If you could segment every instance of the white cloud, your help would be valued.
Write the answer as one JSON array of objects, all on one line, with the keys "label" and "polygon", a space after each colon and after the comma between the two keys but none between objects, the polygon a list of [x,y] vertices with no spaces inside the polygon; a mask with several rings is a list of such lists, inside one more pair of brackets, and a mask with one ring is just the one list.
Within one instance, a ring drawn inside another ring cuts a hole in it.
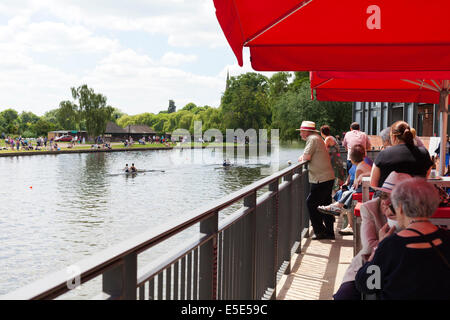
[{"label": "white cloud", "polygon": [[189,102],[195,101],[199,104],[208,104],[216,107],[220,98],[220,91],[224,86],[224,78],[201,76],[178,69],[155,64],[147,57],[128,50],[119,53],[115,53],[103,60],[91,74],[82,80],[107,96],[111,105],[131,114],[146,112],[152,112],[156,113],[168,107],[168,99],[173,99],[180,108]]},{"label": "white cloud", "polygon": [[[218,107],[224,89],[227,69],[232,76],[252,70],[248,63],[243,69],[234,64],[217,61],[218,66],[226,65],[218,75],[205,75],[198,71],[186,71],[185,67],[201,61],[199,56],[186,51],[184,47],[196,47],[207,53],[212,47],[230,51],[215,16],[213,2],[209,0],[131,0],[126,2],[110,0],[27,0],[2,0],[0,4],[0,17],[8,23],[0,24],[0,110],[6,107],[12,107],[19,111],[26,110],[41,115],[52,108],[57,107],[60,101],[71,99],[70,88],[85,84],[108,97],[108,103],[127,113],[157,112],[167,108],[169,99],[174,100],[179,109],[189,102]],[[118,31],[141,32],[166,38],[167,46],[158,48],[159,52],[166,52],[161,56],[150,56],[151,52],[141,51],[127,46],[127,42]]]},{"label": "white cloud", "polygon": [[191,54],[187,55],[178,53],[170,52],[166,52],[161,59],[161,64],[165,66],[177,66],[181,65],[185,63],[189,63],[193,62],[197,60],[197,56]]}]

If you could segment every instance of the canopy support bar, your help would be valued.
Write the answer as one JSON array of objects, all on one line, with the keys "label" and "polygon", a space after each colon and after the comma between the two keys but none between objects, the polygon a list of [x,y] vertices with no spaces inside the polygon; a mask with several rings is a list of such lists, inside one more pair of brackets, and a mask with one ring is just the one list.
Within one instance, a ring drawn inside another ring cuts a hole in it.
[{"label": "canopy support bar", "polygon": [[[440,131],[441,131],[440,135],[441,139],[440,144],[440,158],[439,175],[442,176],[445,174],[446,164],[446,153],[447,137],[448,115],[448,94],[449,94],[448,90],[442,90],[440,93]],[[445,80],[445,85],[448,85],[448,80]]]}]

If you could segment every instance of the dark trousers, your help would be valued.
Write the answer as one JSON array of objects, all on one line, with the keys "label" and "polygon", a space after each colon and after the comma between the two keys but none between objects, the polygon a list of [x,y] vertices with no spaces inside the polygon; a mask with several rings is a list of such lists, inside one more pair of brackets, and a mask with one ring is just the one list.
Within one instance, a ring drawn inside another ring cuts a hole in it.
[{"label": "dark trousers", "polygon": [[310,184],[310,193],[307,198],[306,201],[310,216],[310,220],[315,234],[317,235],[320,233],[334,234],[334,230],[333,225],[334,225],[335,217],[331,215],[321,213],[317,209],[318,206],[331,204],[332,200],[331,196],[334,180],[330,180],[325,182],[314,184],[315,183]]},{"label": "dark trousers", "polygon": [[355,281],[349,281],[341,284],[340,288],[338,290],[333,296],[334,300],[361,300],[361,294],[357,289],[355,283]]}]

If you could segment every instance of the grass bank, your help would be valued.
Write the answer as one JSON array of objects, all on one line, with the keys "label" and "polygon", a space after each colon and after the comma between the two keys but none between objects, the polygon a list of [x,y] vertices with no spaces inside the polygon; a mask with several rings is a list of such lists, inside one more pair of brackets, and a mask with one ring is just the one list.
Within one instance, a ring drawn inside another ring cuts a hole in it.
[{"label": "grass bank", "polygon": [[[101,148],[94,148],[90,145],[76,144],[71,148],[69,148],[69,143],[58,143],[59,150],[50,150],[49,146],[40,148],[40,150],[27,150],[21,149],[17,150],[16,148],[13,149],[9,148],[6,150],[2,149],[6,146],[3,141],[0,145],[0,157],[9,156],[22,156],[33,155],[56,154],[79,153],[106,152],[131,151],[159,150],[168,149],[172,149],[173,145],[168,146],[163,144],[148,144],[144,145],[134,144],[131,146],[126,147],[121,143],[116,143],[111,145],[111,149]],[[32,147],[36,147],[34,143]]]}]

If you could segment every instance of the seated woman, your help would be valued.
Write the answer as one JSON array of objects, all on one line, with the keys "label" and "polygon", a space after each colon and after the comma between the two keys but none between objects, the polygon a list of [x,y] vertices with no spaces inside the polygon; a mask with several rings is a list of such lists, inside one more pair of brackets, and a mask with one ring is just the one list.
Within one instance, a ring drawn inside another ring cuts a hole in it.
[{"label": "seated woman", "polygon": [[439,195],[437,189],[423,178],[411,178],[396,185],[391,194],[392,203],[399,226],[404,229],[396,234],[392,233],[392,229],[380,236],[378,247],[375,248],[367,263],[357,272],[355,279],[357,289],[363,293],[376,293],[380,299],[410,300],[415,299],[438,299],[450,300],[450,231],[439,228],[431,223],[429,218],[435,211],[439,204]]},{"label": "seated woman", "polygon": [[350,157],[352,164],[356,166],[355,175],[355,179],[353,184],[349,190],[343,192],[341,198],[337,201],[329,205],[325,206],[319,206],[318,210],[324,213],[331,214],[339,216],[344,208],[346,209],[350,208],[352,201],[352,197],[353,193],[358,192],[362,192],[362,176],[369,176],[371,171],[371,167],[364,160],[364,158],[366,153],[365,148],[361,145],[355,145],[351,150]]},{"label": "seated woman", "polygon": [[410,179],[410,175],[402,173],[392,172],[388,177],[381,188],[374,188],[381,192],[380,197],[375,198],[362,204],[360,208],[361,216],[361,240],[362,248],[353,259],[344,276],[343,281],[340,287],[333,297],[336,300],[359,300],[362,294],[356,289],[355,282],[355,275],[364,262],[368,260],[373,250],[378,244],[380,236],[381,238],[385,231],[379,231],[395,226],[396,231],[400,231],[396,221],[396,217],[390,206],[391,205],[390,196],[393,187],[402,181]]},{"label": "seated woman", "polygon": [[389,174],[393,171],[406,173],[415,176],[427,177],[433,163],[427,149],[422,147],[415,146],[413,134],[409,125],[403,121],[396,121],[390,128],[390,134],[391,146],[381,151],[376,158],[371,173],[371,187],[380,187]]},{"label": "seated woman", "polygon": [[320,129],[321,135],[324,140],[326,148],[330,156],[331,163],[334,171],[335,177],[335,182],[332,190],[338,190],[343,183],[345,179],[346,171],[344,167],[343,162],[340,156],[340,148],[338,142],[335,137],[332,136],[330,127],[327,125],[323,125]]}]

